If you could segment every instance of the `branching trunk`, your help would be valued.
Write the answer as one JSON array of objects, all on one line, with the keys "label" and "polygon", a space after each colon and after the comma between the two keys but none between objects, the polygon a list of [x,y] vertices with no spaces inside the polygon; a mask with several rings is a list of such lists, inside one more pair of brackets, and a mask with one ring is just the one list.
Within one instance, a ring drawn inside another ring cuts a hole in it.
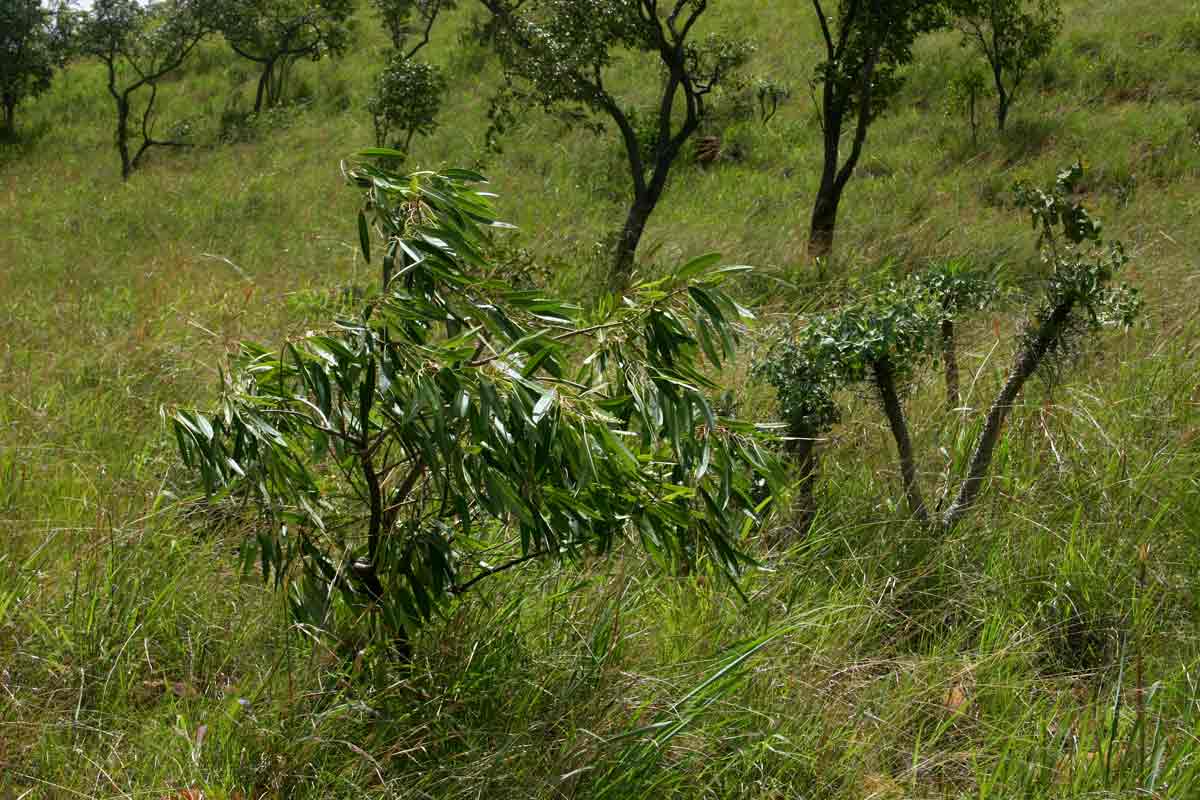
[{"label": "branching trunk", "polygon": [[929,525],[930,519],[918,483],[918,477],[910,435],[896,387],[894,371],[891,365],[884,360],[873,365],[875,383],[894,439],[897,445],[901,474],[911,515],[924,525]]},{"label": "branching trunk", "polygon": [[961,402],[959,370],[957,360],[954,321],[946,319],[941,322],[942,351],[944,367],[948,410],[953,411],[959,407]]},{"label": "branching trunk", "polygon": [[947,532],[956,525],[975,502],[981,490],[1005,421],[1017,397],[1028,379],[1039,367],[1052,346],[1060,339],[1065,331],[1074,305],[1072,300],[1057,305],[1050,314],[1042,320],[1035,335],[1027,339],[1027,344],[1018,354],[1009,377],[992,405],[974,450],[967,476],[956,497],[942,518],[942,526]]}]

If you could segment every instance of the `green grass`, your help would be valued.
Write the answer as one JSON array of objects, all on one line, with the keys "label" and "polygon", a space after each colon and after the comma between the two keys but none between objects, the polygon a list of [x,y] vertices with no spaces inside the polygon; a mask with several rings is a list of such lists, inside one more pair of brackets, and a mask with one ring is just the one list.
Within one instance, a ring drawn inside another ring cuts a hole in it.
[{"label": "green grass", "polygon": [[[1145,323],[1129,333],[1107,333],[1053,384],[1032,383],[1014,416],[980,507],[945,541],[903,524],[898,478],[882,415],[859,397],[824,449],[818,527],[800,541],[782,514],[769,538],[749,545],[765,567],[746,577],[747,604],[722,584],[661,575],[631,551],[580,570],[540,565],[494,579],[418,640],[412,672],[370,671],[285,623],[283,598],[239,571],[237,524],[216,524],[173,500],[190,492],[157,409],[208,398],[223,354],[243,337],[274,342],[318,323],[374,275],[356,254],[355,193],[343,185],[337,161],[371,142],[364,101],[380,35],[363,19],[365,45],[338,63],[300,64],[293,86],[309,99],[235,143],[219,144],[222,111],[246,100],[246,69],[213,45],[163,95],[163,127],[189,116],[199,148],[155,153],[129,184],[121,184],[99,72],[76,64],[46,96],[18,111],[24,139],[0,148],[0,797],[209,797],[602,798],[1193,797],[1200,783],[1200,376],[1200,70],[1194,10],[1185,0],[1071,3],[1063,38],[1014,108],[1010,131],[1000,137],[986,126],[975,149],[964,121],[944,115],[941,86],[966,55],[948,33],[923,43],[903,97],[874,131],[843,205],[837,259],[822,282],[801,253],[821,155],[807,82],[819,51],[805,3],[742,0],[718,19],[760,40],[753,67],[798,88],[770,126],[728,121],[714,130],[743,153],[708,170],[681,164],[643,242],[647,270],[713,249],[762,271],[742,288],[768,325],[847,291],[846,283],[956,254],[1023,273],[1034,253],[1026,221],[1010,207],[1008,189],[1016,178],[1043,180],[1077,157],[1088,166],[1088,201],[1135,256],[1130,277],[1147,295]],[[453,74],[440,134],[416,145],[421,166],[483,164],[542,281],[586,299],[603,266],[601,245],[623,214],[627,181],[616,143],[534,115],[512,132],[499,156],[483,151],[487,93],[498,78],[496,64],[456,45],[466,15],[457,12],[430,50]],[[932,374],[910,387],[914,437],[931,487],[967,456],[976,415],[948,417]],[[963,334],[966,402],[979,409],[1002,379],[1018,314],[982,319]],[[745,414],[771,415],[770,393],[743,380],[757,343],[727,378]],[[1139,663],[1147,690],[1142,714],[1135,703]],[[1138,583],[1140,547],[1150,546],[1145,585]]]}]

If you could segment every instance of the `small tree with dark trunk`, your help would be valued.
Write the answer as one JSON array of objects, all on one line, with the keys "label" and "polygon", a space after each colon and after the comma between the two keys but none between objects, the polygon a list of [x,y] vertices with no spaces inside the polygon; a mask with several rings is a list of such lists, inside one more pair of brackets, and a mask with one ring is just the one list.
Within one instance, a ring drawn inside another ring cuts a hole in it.
[{"label": "small tree with dark trunk", "polygon": [[[170,0],[144,5],[135,0],[96,0],[91,11],[83,17],[78,38],[79,52],[95,57],[105,66],[108,92],[114,100],[117,116],[115,142],[120,156],[123,179],[127,179],[140,164],[145,153],[152,147],[186,147],[184,142],[154,139],[153,126],[159,81],[180,68],[199,42],[213,30],[209,4],[203,0]],[[139,123],[131,122],[139,96],[144,96]]]},{"label": "small tree with dark trunk", "polygon": [[350,37],[349,21],[354,9],[353,0],[219,0],[216,5],[220,30],[231,47],[238,55],[259,65],[260,74],[256,89],[254,112],[277,105],[283,98],[291,65],[299,59],[319,60],[327,56],[341,54],[348,45]]},{"label": "small tree with dark trunk", "polygon": [[[826,56],[817,67],[813,83],[820,86],[820,117],[822,129],[823,155],[821,178],[810,221],[808,247],[810,256],[825,256],[832,250],[840,200],[861,156],[870,126],[885,110],[903,82],[897,70],[913,61],[912,46],[918,36],[945,24],[942,4],[928,0],[838,0],[834,16],[829,16],[820,0],[812,0]],[[842,158],[842,142],[850,126],[851,151]]]},{"label": "small tree with dark trunk", "polygon": [[[548,109],[571,107],[612,121],[620,133],[631,176],[632,200],[616,241],[609,283],[615,290],[625,286],[633,273],[637,249],[649,220],[663,194],[673,164],[706,115],[708,94],[745,62],[753,49],[745,41],[712,35],[697,41],[696,27],[710,5],[703,0],[480,0],[495,24],[489,29],[510,78],[520,83],[512,95],[527,104]],[[643,74],[655,75],[661,86],[652,109],[640,109],[611,91],[606,73],[618,50],[636,54]]]},{"label": "small tree with dark trunk", "polygon": [[436,118],[446,86],[445,78],[437,67],[411,58],[400,52],[394,54],[391,62],[376,78],[375,89],[367,104],[373,120],[377,147],[393,147],[406,155],[416,134],[428,135],[437,128]]},{"label": "small tree with dark trunk", "polygon": [[367,201],[358,223],[364,256],[381,248],[381,291],[354,317],[293,339],[277,352],[246,344],[223,377],[221,397],[211,413],[179,409],[171,417],[183,461],[197,471],[213,503],[227,497],[261,515],[246,556],[291,589],[292,611],[319,632],[369,626],[376,642],[403,658],[414,633],[483,580],[537,560],[568,562],[612,553],[618,541],[638,542],[669,570],[709,569],[731,577],[746,563],[737,546],[764,523],[782,478],[757,426],[718,415],[709,398],[716,386],[702,370],[703,358],[715,367],[732,356],[740,310],[720,286],[736,268],[714,269],[716,258],[699,258],[658,281],[633,287],[621,303],[603,303],[594,311],[485,277],[494,214],[473,173],[458,171],[404,175],[363,163],[348,173]]},{"label": "small tree with dark trunk", "polygon": [[998,130],[1004,131],[1010,108],[1031,66],[1049,52],[1062,25],[1059,0],[951,0],[949,4],[955,18],[955,25],[963,34],[963,45],[973,47],[988,61],[997,97],[996,118]]},{"label": "small tree with dark trunk", "polygon": [[[959,523],[979,497],[1006,420],[1028,379],[1075,349],[1073,345],[1088,330],[1106,324],[1130,325],[1141,306],[1135,291],[1111,282],[1127,261],[1120,243],[1102,243],[1099,225],[1072,196],[1083,171],[1078,165],[1061,173],[1051,188],[1043,190],[1021,185],[1017,191],[1018,203],[1032,214],[1046,271],[1042,301],[1031,310],[1029,323],[1019,339],[1010,373],[989,409],[968,460],[967,472],[945,508],[931,509],[925,501],[905,407],[903,389],[907,379],[935,351],[948,315],[947,298],[955,294],[945,281],[924,277],[893,287],[869,301],[832,314],[809,318],[796,336],[777,345],[757,370],[776,387],[785,418],[807,420],[814,427],[831,425],[837,414],[830,409],[833,390],[855,384],[871,386],[882,408],[895,444],[904,494],[912,518],[934,530],[947,532]],[[975,290],[963,294],[962,311],[975,306]]]},{"label": "small tree with dark trunk", "polygon": [[37,96],[49,88],[54,72],[65,64],[69,49],[71,12],[68,3],[63,1],[49,8],[39,0],[0,0],[0,105],[4,114],[0,126],[0,134],[10,136],[16,133],[15,115],[17,106],[23,101]]}]

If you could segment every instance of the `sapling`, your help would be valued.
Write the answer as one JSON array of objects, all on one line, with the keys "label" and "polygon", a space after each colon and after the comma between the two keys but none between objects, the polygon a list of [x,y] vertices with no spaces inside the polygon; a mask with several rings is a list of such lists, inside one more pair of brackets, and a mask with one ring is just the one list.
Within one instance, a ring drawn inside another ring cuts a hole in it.
[{"label": "sapling", "polygon": [[[989,287],[979,284],[980,278],[957,266],[947,266],[894,286],[874,298],[838,312],[808,319],[798,335],[774,348],[757,372],[776,387],[783,415],[796,431],[804,424],[830,426],[836,418],[833,392],[858,383],[872,386],[881,405],[896,447],[905,496],[911,516],[923,525],[944,532],[953,528],[974,504],[981,490],[1006,419],[1029,377],[1048,366],[1086,332],[1106,324],[1130,325],[1141,307],[1135,290],[1111,284],[1127,260],[1120,243],[1104,243],[1099,222],[1072,196],[1083,170],[1078,164],[1060,173],[1052,187],[1041,190],[1021,183],[1016,191],[1018,205],[1028,211],[1037,232],[1044,273],[1044,291],[1019,339],[1010,373],[989,409],[971,453],[967,471],[952,501],[941,513],[932,513],[924,501],[902,393],[903,382],[931,355],[939,338],[944,353],[952,353],[954,315],[978,307],[992,296]],[[957,370],[947,374],[948,401],[957,407]]]},{"label": "sapling", "polygon": [[[491,229],[499,226],[477,174],[461,171],[402,175],[374,163],[358,163],[347,173],[366,199],[358,220],[362,251],[380,261],[381,289],[357,315],[293,339],[277,351],[246,343],[223,376],[221,397],[211,413],[179,409],[170,414],[183,461],[197,472],[212,502],[241,497],[261,520],[245,552],[289,591],[295,617],[323,632],[366,623],[378,644],[403,657],[410,653],[411,638],[451,601],[490,577],[535,560],[569,561],[610,552],[621,539],[639,542],[653,557],[675,570],[707,567],[732,577],[744,563],[738,543],[764,523],[781,477],[759,427],[718,415],[708,396],[717,387],[701,370],[702,358],[717,366],[733,355],[741,310],[719,286],[735,269],[717,269],[714,256],[694,260],[663,279],[634,286],[621,302],[603,302],[591,312],[538,291],[517,290],[486,274]],[[370,151],[389,165],[399,152]]]}]

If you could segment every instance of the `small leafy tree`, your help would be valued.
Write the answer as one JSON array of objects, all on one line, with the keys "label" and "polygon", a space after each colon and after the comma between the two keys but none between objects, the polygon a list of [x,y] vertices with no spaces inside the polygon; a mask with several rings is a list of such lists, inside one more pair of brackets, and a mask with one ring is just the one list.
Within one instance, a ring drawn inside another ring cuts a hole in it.
[{"label": "small leafy tree", "polygon": [[957,355],[955,320],[966,313],[986,309],[1000,292],[996,277],[975,269],[966,261],[952,260],[937,265],[916,277],[916,290],[935,301],[931,312],[936,315],[940,334],[940,349],[944,370],[948,410],[956,410],[960,404],[960,385]]},{"label": "small leafy tree", "polygon": [[261,69],[255,95],[254,112],[277,105],[283,98],[291,65],[299,59],[320,60],[328,56],[340,55],[350,43],[349,21],[355,9],[352,0],[217,0],[219,28],[232,49],[240,56],[259,65]]},{"label": "small leafy tree", "polygon": [[[617,239],[609,283],[615,288],[624,288],[633,273],[636,252],[647,224],[663,194],[672,166],[707,114],[706,97],[745,63],[753,48],[743,40],[714,35],[698,40],[695,28],[710,6],[705,0],[480,0],[495,24],[489,29],[510,79],[519,83],[510,97],[547,110],[569,108],[612,121],[620,133],[632,180],[632,199]],[[611,91],[606,72],[618,52],[637,54],[640,71],[661,74],[660,90],[651,109],[641,109]]]},{"label": "small leafy tree", "polygon": [[[453,9],[457,6],[457,0],[372,0],[372,4],[377,11],[389,36],[394,50],[405,53],[407,58],[411,58],[429,43],[433,28],[441,12]],[[409,40],[416,33],[419,37],[414,44],[408,45]]]},{"label": "small leafy tree", "polygon": [[979,101],[985,91],[985,79],[982,73],[972,66],[967,66],[953,77],[948,87],[945,110],[948,117],[963,113],[967,120],[971,133],[972,144],[978,147],[978,136],[979,120],[978,109]]},{"label": "small leafy tree", "polygon": [[997,98],[996,117],[998,130],[1004,131],[1010,108],[1031,66],[1049,52],[1062,25],[1059,0],[950,0],[950,6],[955,18],[955,24],[963,34],[963,45],[974,47],[986,60],[991,71]]},{"label": "small leafy tree", "polygon": [[487,228],[499,226],[484,194],[471,187],[483,178],[463,171],[401,175],[364,163],[348,172],[367,200],[358,222],[363,251],[370,258],[375,232],[382,238],[381,291],[358,316],[290,341],[278,352],[247,343],[224,376],[221,397],[211,414],[179,409],[171,415],[183,461],[198,471],[210,496],[250,500],[262,520],[249,554],[291,592],[291,607],[299,618],[327,631],[351,620],[369,619],[376,636],[406,654],[411,636],[449,601],[488,577],[537,559],[573,560],[589,553],[606,554],[619,540],[634,539],[669,567],[707,564],[730,576],[742,565],[737,544],[763,522],[779,475],[756,426],[718,416],[707,396],[714,386],[701,368],[702,357],[715,367],[732,355],[741,309],[719,289],[730,269],[714,271],[715,257],[700,258],[664,279],[636,286],[622,303],[606,303],[590,313],[536,291],[516,290],[494,279],[473,277],[488,262]]},{"label": "small leafy tree", "polygon": [[912,517],[930,528],[945,532],[957,525],[974,504],[981,491],[1005,421],[1029,377],[1070,352],[1083,333],[1107,323],[1130,325],[1140,307],[1136,291],[1111,283],[1127,259],[1120,244],[1102,242],[1099,223],[1072,197],[1083,170],[1077,165],[1059,174],[1054,185],[1046,190],[1019,184],[1017,191],[1018,204],[1027,209],[1039,234],[1039,245],[1046,270],[1043,294],[1020,338],[1009,375],[989,409],[969,459],[966,474],[945,510],[934,514],[925,503],[902,395],[903,384],[937,348],[935,342],[953,306],[967,311],[988,295],[971,280],[945,271],[897,286],[866,302],[835,313],[809,319],[799,335],[779,344],[756,371],[777,388],[781,409],[793,430],[824,431],[836,421],[835,391],[854,384],[869,384],[880,402],[894,440],[906,499]]},{"label": "small leafy tree", "polygon": [[388,66],[376,78],[374,92],[368,100],[368,109],[372,115],[377,146],[394,148],[407,154],[415,134],[429,135],[438,127],[436,118],[446,89],[445,77],[437,67],[414,59],[400,52],[394,54]]},{"label": "small leafy tree", "polygon": [[68,54],[71,14],[68,3],[62,2],[49,8],[37,0],[0,0],[0,105],[4,111],[0,125],[0,134],[11,136],[15,133],[15,111],[21,102],[37,96],[49,88],[54,71],[64,65]]},{"label": "small leafy tree", "polygon": [[[185,147],[184,142],[156,139],[152,133],[159,82],[180,68],[200,41],[213,30],[209,5],[203,0],[165,0],[145,6],[135,0],[95,0],[92,9],[83,16],[78,37],[79,51],[98,59],[106,69],[108,91],[114,102],[117,115],[115,142],[120,156],[123,179],[127,179],[139,165],[146,152],[153,147]],[[139,129],[135,130],[131,121],[138,98],[143,95]]]},{"label": "small leafy tree", "polygon": [[[903,82],[899,70],[913,60],[912,48],[917,37],[944,24],[942,4],[928,0],[838,0],[834,15],[829,15],[820,0],[812,0],[825,50],[825,58],[816,68],[814,84],[820,86],[820,116],[823,140],[823,157],[821,178],[810,221],[808,244],[810,256],[825,256],[832,250],[840,199],[860,159],[870,125],[883,114]],[[842,142],[852,124],[850,152],[842,159]]]}]

